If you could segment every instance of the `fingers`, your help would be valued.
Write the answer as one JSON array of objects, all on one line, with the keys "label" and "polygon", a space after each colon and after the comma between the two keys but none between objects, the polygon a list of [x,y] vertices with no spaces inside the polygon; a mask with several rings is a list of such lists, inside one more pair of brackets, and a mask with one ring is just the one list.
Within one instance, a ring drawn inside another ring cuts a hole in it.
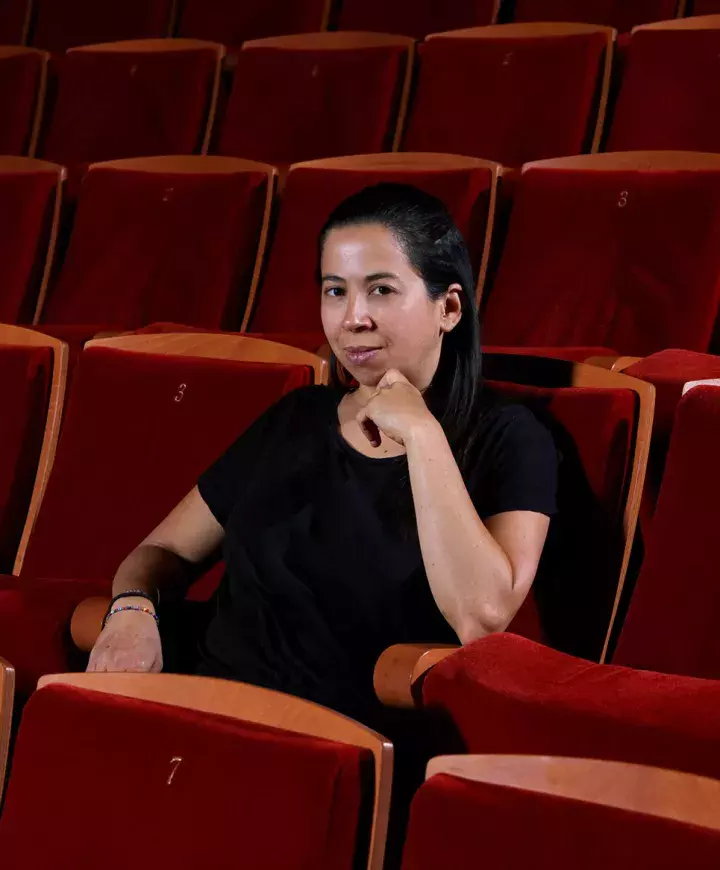
[{"label": "fingers", "polygon": [[396,369],[389,369],[382,378],[378,384],[378,391],[389,387],[396,383],[410,383],[401,372]]},{"label": "fingers", "polygon": [[379,447],[381,444],[381,436],[379,428],[371,418],[365,414],[364,410],[358,414],[356,419],[360,426],[361,430],[373,447]]}]

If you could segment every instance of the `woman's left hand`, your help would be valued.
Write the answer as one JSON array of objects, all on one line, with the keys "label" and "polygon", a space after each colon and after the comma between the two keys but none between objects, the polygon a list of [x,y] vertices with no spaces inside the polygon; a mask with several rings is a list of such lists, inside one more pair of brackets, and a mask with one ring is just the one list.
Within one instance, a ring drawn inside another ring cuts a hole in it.
[{"label": "woman's left hand", "polygon": [[365,406],[361,409],[356,418],[363,432],[374,447],[380,446],[383,434],[399,444],[406,447],[413,434],[436,421],[429,410],[421,393],[397,370],[389,369],[378,384],[377,390]]}]

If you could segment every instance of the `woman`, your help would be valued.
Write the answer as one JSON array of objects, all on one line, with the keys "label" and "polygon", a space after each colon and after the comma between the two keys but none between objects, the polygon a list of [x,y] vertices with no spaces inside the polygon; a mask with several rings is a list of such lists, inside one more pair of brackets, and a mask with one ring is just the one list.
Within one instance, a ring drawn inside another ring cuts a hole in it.
[{"label": "woman", "polygon": [[389,644],[416,641],[468,642],[507,627],[531,588],[555,506],[557,460],[550,434],[522,407],[495,403],[480,390],[480,353],[472,271],[464,241],[441,201],[407,185],[385,184],[368,188],[343,202],[329,218],[320,239],[322,325],[335,358],[335,385],[295,390],[270,409],[200,478],[197,486],[120,566],[112,588],[117,598],[90,658],[90,671],[160,671],[163,661],[155,608],[156,591],[189,583],[221,544],[228,569],[216,597],[216,611],[201,644],[199,673],[238,679],[296,694],[366,719],[373,708],[372,676],[375,659]]}]

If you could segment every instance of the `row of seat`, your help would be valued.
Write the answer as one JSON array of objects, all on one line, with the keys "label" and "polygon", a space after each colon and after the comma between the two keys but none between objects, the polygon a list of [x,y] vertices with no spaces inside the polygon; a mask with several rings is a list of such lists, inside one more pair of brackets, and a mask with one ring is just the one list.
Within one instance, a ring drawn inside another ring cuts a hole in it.
[{"label": "row of seat", "polygon": [[0,235],[0,322],[34,322],[44,331],[76,343],[105,330],[133,330],[163,321],[197,327],[297,335],[291,342],[312,351],[323,343],[316,278],[316,242],[328,214],[342,199],[370,184],[393,180],[417,185],[443,199],[466,237],[482,294],[483,339],[487,346],[589,348],[574,359],[605,351],[642,356],[670,347],[706,352],[713,347],[720,295],[720,155],[659,152],[590,155],[528,164],[517,178],[491,162],[445,155],[399,153],[340,158],[299,164],[290,168],[274,219],[273,196],[276,173],[272,167],[229,158],[191,156],[120,161],[92,166],[84,178],[66,251],[50,274],[56,242],[62,170],[56,166],[23,158],[6,158],[0,166],[0,201],[7,220]]},{"label": "row of seat", "polygon": [[598,0],[462,0],[443,5],[429,0],[284,0],[255,0],[239,3],[228,0],[183,0],[179,4],[169,0],[117,0],[100,5],[85,0],[0,0],[0,43],[32,45],[48,51],[61,52],[72,47],[96,42],[176,36],[211,40],[235,47],[250,39],[317,31],[332,28],[401,34],[417,38],[441,31],[492,24],[498,21],[575,21],[613,27],[627,33],[635,26],[686,14],[705,15],[720,12],[718,0]]},{"label": "row of seat", "polygon": [[[320,33],[247,42],[237,56],[232,90],[218,102],[223,46],[190,40],[153,40],[82,47],[52,61],[39,49],[0,48],[0,153],[41,157],[67,166],[74,179],[90,162],[156,154],[215,153],[267,162],[285,169],[292,163],[341,155],[395,150],[444,152],[495,160],[508,166],[599,150],[669,149],[720,152],[720,130],[714,109],[720,96],[717,77],[708,73],[720,49],[720,15],[641,26],[613,64],[614,30],[600,26],[576,24],[513,24],[435,34],[421,45],[415,65],[415,43],[410,38],[369,33]],[[621,81],[612,113],[607,113],[613,68]]]}]

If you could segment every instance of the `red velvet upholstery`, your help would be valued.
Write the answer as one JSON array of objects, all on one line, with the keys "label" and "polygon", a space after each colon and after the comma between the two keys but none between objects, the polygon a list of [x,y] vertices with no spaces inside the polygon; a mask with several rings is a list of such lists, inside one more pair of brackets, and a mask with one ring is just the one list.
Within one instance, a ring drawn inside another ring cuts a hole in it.
[{"label": "red velvet upholstery", "polygon": [[28,10],[29,0],[0,0],[0,45],[23,45]]},{"label": "red velvet upholstery", "polygon": [[34,0],[32,39],[33,45],[52,52],[62,52],[72,47],[97,43],[146,38],[160,38],[166,36],[173,4],[172,0],[109,0],[99,3],[94,0]]},{"label": "red velvet upholstery", "polygon": [[25,162],[16,169],[0,161],[0,323],[30,323],[34,315],[40,283],[47,260],[49,240],[55,208],[58,183],[58,172],[40,163]]},{"label": "red velvet upholstery", "polygon": [[317,259],[317,242],[321,228],[330,213],[343,199],[369,185],[383,181],[392,181],[414,184],[441,198],[450,210],[467,240],[475,267],[479,263],[485,240],[492,176],[489,168],[477,167],[445,169],[437,168],[429,160],[427,168],[406,169],[394,168],[389,160],[387,167],[369,169],[327,168],[304,165],[292,169],[287,178],[281,210],[258,306],[250,325],[254,332],[317,332],[322,330],[320,319],[320,292],[316,281]]},{"label": "red velvet upholstery", "polygon": [[[326,342],[326,336],[321,332],[313,333],[254,333],[252,337],[272,341],[279,344],[283,344],[313,353],[317,352]],[[206,331],[196,328],[170,323],[158,322],[134,331],[138,334],[151,334],[172,333],[190,331]]]},{"label": "red velvet upholstery", "polygon": [[403,144],[404,150],[446,152],[486,158],[516,167],[533,160],[577,154],[589,150],[596,126],[598,85],[604,74],[608,37],[604,31],[561,36],[518,37],[512,34],[512,24],[506,34],[503,27],[493,29],[494,39],[472,31],[431,38],[420,49],[420,71]]},{"label": "red velvet upholstery", "polygon": [[720,388],[698,386],[685,395],[678,408],[659,500],[647,543],[645,557],[613,661],[629,666],[716,679],[720,678],[720,647],[717,641],[717,614],[720,609],[720,593],[717,582],[717,498],[720,487]]},{"label": "red velvet upholstery", "polygon": [[511,634],[496,634],[466,646],[430,670],[423,685],[424,704],[441,710],[451,720],[468,753],[557,755],[634,762],[720,778],[720,682],[592,664]]},{"label": "red velvet upholstery", "polygon": [[235,172],[212,171],[212,163],[198,165],[198,172],[169,171],[163,161],[154,170],[149,162],[144,171],[132,166],[94,167],[84,177],[70,245],[59,279],[45,306],[42,319],[49,324],[97,324],[99,329],[131,330],[157,320],[172,320],[206,328],[238,328],[256,264],[259,240],[266,214],[269,175],[258,166],[254,171],[240,165]]},{"label": "red velvet upholstery", "polygon": [[715,73],[716,62],[720,49],[720,17],[707,29],[638,30],[631,40],[608,143],[608,150],[656,149],[720,152],[720,124],[716,110],[720,97],[720,81]]},{"label": "red velvet upholstery", "polygon": [[54,467],[25,559],[23,576],[77,579],[105,579],[108,583],[124,556],[139,543],[179,500],[193,487],[199,474],[261,413],[288,390],[311,382],[311,372],[303,367],[133,353],[93,347],[83,352],[73,383]]},{"label": "red velvet upholstery", "polygon": [[691,6],[692,14],[696,16],[701,16],[715,14],[720,14],[720,4],[719,0],[690,0]]},{"label": "red velvet upholstery", "polygon": [[620,33],[628,32],[640,24],[675,18],[678,4],[677,0],[612,0],[515,0],[513,19],[519,22],[542,21],[583,22],[615,27]]},{"label": "red velvet upholstery", "polygon": [[88,49],[74,50],[57,60],[57,94],[42,152],[44,156],[77,171],[92,162],[138,156],[194,153],[201,147],[205,133],[208,107],[217,67],[217,53],[211,46],[171,51],[138,51],[128,42],[126,51],[95,51]]},{"label": "red velvet upholstery", "polygon": [[44,55],[31,51],[20,50],[16,53],[0,52],[0,154],[24,156],[28,153],[35,120],[39,89],[47,59]]},{"label": "red velvet upholstery", "polygon": [[428,34],[468,27],[488,25],[494,22],[499,4],[494,0],[455,0],[445,3],[439,3],[434,0],[343,0],[339,22],[340,30],[371,31],[406,35],[422,40]]},{"label": "red velvet upholstery", "polygon": [[558,166],[551,162],[527,166],[517,187],[506,244],[484,316],[484,341],[495,345],[572,346],[593,344],[614,347],[622,354],[645,355],[670,346],[707,351],[718,309],[720,286],[720,170],[602,169],[605,158],[615,159],[615,155],[595,155],[577,161],[598,161],[598,168]]},{"label": "red velvet upholstery", "polygon": [[179,36],[216,41],[233,48],[239,48],[242,43],[248,40],[291,34],[314,32],[323,29],[327,0],[245,0],[241,3],[234,0],[184,0],[178,31]]},{"label": "red velvet upholstery", "polygon": [[582,363],[592,357],[614,357],[618,355],[616,351],[606,347],[582,346],[565,348],[559,347],[502,347],[483,345],[483,353],[490,353],[514,354],[526,356],[546,357],[568,361]]},{"label": "red velvet upholstery", "polygon": [[35,694],[25,709],[14,755],[13,768],[0,827],[0,848],[5,866],[36,870],[65,865],[82,870],[96,869],[100,855],[107,870],[150,870],[161,865],[183,870],[243,866],[257,870],[351,870],[360,826],[363,771],[369,757],[358,748],[217,716],[62,686],[49,686]]},{"label": "red velvet upholstery", "polygon": [[672,870],[685,865],[701,870],[713,870],[720,862],[720,832],[646,814],[506,786],[477,782],[442,774],[433,777],[424,784],[414,798],[402,870],[464,870],[478,866],[478,855],[482,853],[482,866],[501,867],[505,870],[526,870],[529,866],[541,870],[634,870],[641,867],[656,870]]},{"label": "red velvet upholstery", "polygon": [[2,395],[2,409],[0,413],[0,574],[11,572],[25,521],[36,476],[47,416],[50,384],[53,366],[53,356],[50,348],[9,346],[0,346],[0,380]]},{"label": "red velvet upholstery", "polygon": [[288,165],[301,161],[351,154],[380,152],[392,148],[400,96],[407,70],[409,47],[406,41],[388,39],[387,45],[373,45],[370,40],[358,47],[342,48],[346,34],[329,33],[316,36],[308,43],[305,38],[294,44],[276,45],[272,40],[247,44],[238,56],[233,88],[226,111],[218,153],[260,160],[277,165]]}]

